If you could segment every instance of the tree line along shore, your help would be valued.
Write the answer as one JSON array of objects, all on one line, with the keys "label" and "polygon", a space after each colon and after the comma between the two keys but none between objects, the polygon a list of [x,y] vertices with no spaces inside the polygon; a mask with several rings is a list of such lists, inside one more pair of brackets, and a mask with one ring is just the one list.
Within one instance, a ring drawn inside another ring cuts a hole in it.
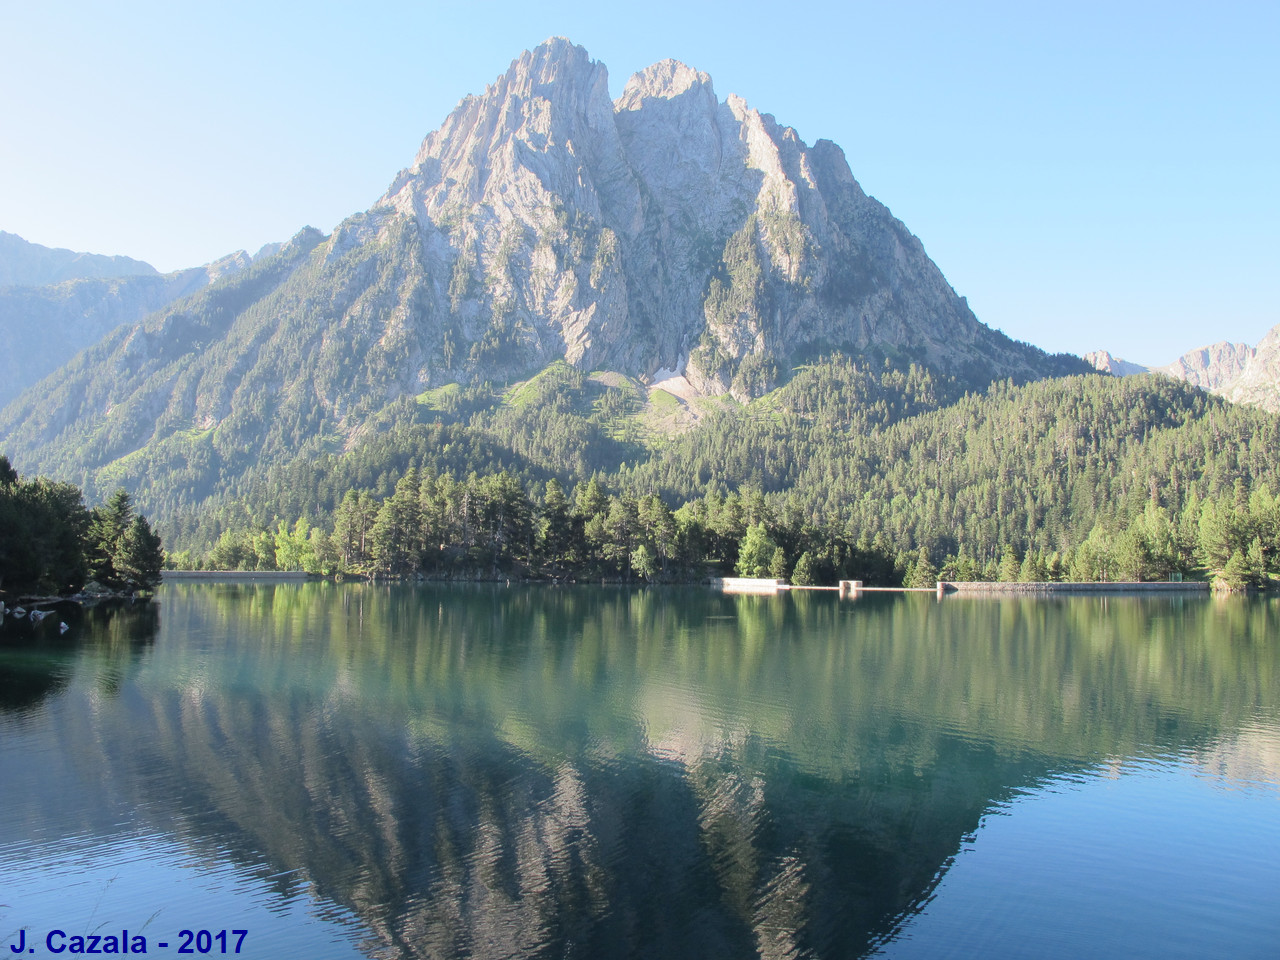
[{"label": "tree line along shore", "polygon": [[815,523],[798,505],[766,497],[757,489],[705,495],[671,508],[660,496],[609,493],[595,476],[568,495],[556,479],[533,491],[508,471],[459,479],[409,468],[386,498],[348,490],[328,523],[279,520],[273,529],[226,529],[207,553],[178,552],[168,556],[171,569],[295,571],[388,578],[479,579],[507,578],[690,582],[710,576],[776,577],[797,585],[828,584],[854,578],[870,585],[932,587],[937,580],[1027,582],[1216,579],[1221,586],[1241,588],[1269,584],[1266,557],[1276,555],[1280,505],[1265,486],[1249,495],[1239,484],[1229,500],[1192,502],[1175,515],[1153,501],[1121,527],[1096,524],[1081,542],[1062,551],[962,548],[937,558],[925,546],[896,552],[883,535],[855,540],[834,525]]}]

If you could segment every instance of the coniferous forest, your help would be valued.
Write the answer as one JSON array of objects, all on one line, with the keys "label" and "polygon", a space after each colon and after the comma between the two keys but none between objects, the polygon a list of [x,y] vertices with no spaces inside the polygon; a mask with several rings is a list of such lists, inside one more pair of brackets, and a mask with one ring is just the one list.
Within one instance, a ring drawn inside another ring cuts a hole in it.
[{"label": "coniferous forest", "polygon": [[1076,376],[1017,385],[1002,381],[977,394],[920,366],[856,361],[838,355],[797,369],[787,384],[748,404],[706,399],[684,404],[616,375],[586,375],[560,362],[522,384],[446,388],[392,403],[376,429],[348,448],[251,469],[216,496],[190,506],[170,500],[165,516],[173,566],[216,569],[279,569],[395,577],[620,579],[635,582],[681,581],[721,574],[784,577],[798,584],[860,579],[872,584],[931,585],[935,579],[1150,580],[1220,576],[1231,585],[1264,584],[1280,556],[1279,417],[1234,405],[1171,378]]},{"label": "coniferous forest", "polygon": [[102,591],[129,592],[152,589],[159,583],[164,556],[160,539],[145,517],[135,512],[130,494],[120,489],[100,507],[86,509],[82,491],[74,485],[38,477],[27,481],[19,476],[5,456],[0,456],[0,591],[14,597],[25,593],[70,594],[93,582]]}]

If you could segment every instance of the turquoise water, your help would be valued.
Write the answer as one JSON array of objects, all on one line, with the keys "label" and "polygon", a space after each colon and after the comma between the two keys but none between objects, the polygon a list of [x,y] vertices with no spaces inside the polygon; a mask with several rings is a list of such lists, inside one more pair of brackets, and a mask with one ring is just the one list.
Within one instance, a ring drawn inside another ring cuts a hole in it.
[{"label": "turquoise water", "polygon": [[1280,938],[1280,604],[1268,600],[1115,597],[1028,601],[879,595],[844,601],[826,593],[736,598],[693,589],[176,583],[162,587],[156,605],[74,617],[69,633],[5,631],[0,652],[0,950],[22,943],[40,956],[78,936],[144,938],[149,955],[235,952],[251,957],[865,957],[1274,957]]}]

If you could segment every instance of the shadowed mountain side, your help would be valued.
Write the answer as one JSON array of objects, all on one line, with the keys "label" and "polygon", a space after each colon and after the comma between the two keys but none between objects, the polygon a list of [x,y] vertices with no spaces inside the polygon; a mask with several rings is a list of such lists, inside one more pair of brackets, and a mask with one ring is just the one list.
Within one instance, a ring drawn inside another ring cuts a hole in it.
[{"label": "shadowed mountain side", "polygon": [[[226,852],[289,896],[297,882],[354,911],[372,933],[371,955],[487,957],[538,952],[680,956],[861,956],[919,907],[988,811],[1043,779],[1125,756],[1212,752],[1276,703],[1275,610],[1269,605],[1157,602],[930,602],[733,598],[692,591],[385,588],[315,584],[298,587],[165,587],[161,637],[144,662],[132,657],[112,684],[62,690],[46,703],[58,739],[80,745],[73,763],[32,774],[13,764],[15,824],[52,818],[70,835],[134,820],[134,829],[172,834],[215,860]],[[114,670],[89,659],[80,671]]]},{"label": "shadowed mountain side", "polygon": [[72,359],[80,351],[96,343],[110,331],[135,322],[161,308],[247,266],[250,258],[241,251],[204,266],[162,275],[129,276],[107,279],[78,279],[40,287],[19,286],[0,288],[0,329],[4,334],[5,350],[0,353],[0,407]]}]

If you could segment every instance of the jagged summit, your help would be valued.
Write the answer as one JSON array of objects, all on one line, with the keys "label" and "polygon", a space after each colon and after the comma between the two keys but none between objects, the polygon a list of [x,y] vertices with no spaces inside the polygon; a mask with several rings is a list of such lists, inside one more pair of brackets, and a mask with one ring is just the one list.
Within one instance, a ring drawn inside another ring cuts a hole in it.
[{"label": "jagged summit", "polygon": [[[411,168],[399,174],[377,206],[340,227],[337,242],[341,254],[412,219],[429,272],[450,277],[448,302],[438,299],[439,313],[452,314],[462,338],[474,344],[492,330],[512,371],[536,367],[560,356],[583,367],[609,367],[640,375],[687,367],[691,381],[705,392],[759,393],[796,354],[826,347],[902,354],[978,378],[1042,376],[1043,358],[980,325],[902,224],[860,190],[839,148],[826,140],[808,148],[795,132],[733,95],[720,102],[709,76],[675,60],[664,60],[632,75],[618,100],[609,101],[607,69],[565,38],[554,38],[523,54],[481,95],[466,98],[423,143]],[[451,380],[466,371],[441,370]]]},{"label": "jagged summit", "polygon": [[661,99],[671,99],[692,90],[702,91],[714,100],[715,96],[710,76],[695,70],[675,59],[666,59],[632,75],[622,94],[614,103],[615,111],[640,109],[645,100],[656,98]]},{"label": "jagged summit", "polygon": [[1190,351],[1170,364],[1151,368],[1114,359],[1107,351],[1095,351],[1085,355],[1085,359],[1101,372],[1122,376],[1151,372],[1163,374],[1184,381],[1238,403],[1254,405],[1270,411],[1280,411],[1280,324],[1266,334],[1256,347],[1247,344],[1222,341]]}]

